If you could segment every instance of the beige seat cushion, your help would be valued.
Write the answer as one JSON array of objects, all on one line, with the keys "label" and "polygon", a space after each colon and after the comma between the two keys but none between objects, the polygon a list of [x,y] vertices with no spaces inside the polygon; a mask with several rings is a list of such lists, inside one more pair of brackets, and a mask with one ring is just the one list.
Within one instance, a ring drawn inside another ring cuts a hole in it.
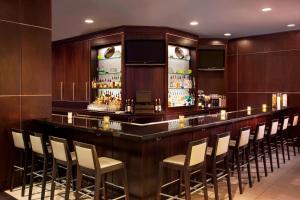
[{"label": "beige seat cushion", "polygon": [[172,164],[179,165],[183,166],[185,161],[185,157],[187,156],[183,155],[174,155],[176,156],[169,157],[163,160],[163,162]]},{"label": "beige seat cushion", "polygon": [[100,157],[98,158],[100,165],[101,169],[103,170],[103,169],[112,167],[116,165],[122,164],[122,162],[121,161],[106,157]]},{"label": "beige seat cushion", "polygon": [[235,147],[236,145],[236,140],[230,140],[229,143],[230,148],[231,147]]}]

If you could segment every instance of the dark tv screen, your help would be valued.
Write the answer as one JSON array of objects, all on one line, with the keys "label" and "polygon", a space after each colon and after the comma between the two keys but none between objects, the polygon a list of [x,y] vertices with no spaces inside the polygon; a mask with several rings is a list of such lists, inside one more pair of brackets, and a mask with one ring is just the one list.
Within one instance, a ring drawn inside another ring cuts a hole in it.
[{"label": "dark tv screen", "polygon": [[199,61],[198,68],[215,69],[220,69],[224,68],[224,50],[212,50],[208,49],[210,50],[199,50]]},{"label": "dark tv screen", "polygon": [[127,40],[125,44],[125,51],[126,63],[129,64],[143,64],[141,63],[148,64],[160,64],[165,63],[165,42],[161,40]]}]

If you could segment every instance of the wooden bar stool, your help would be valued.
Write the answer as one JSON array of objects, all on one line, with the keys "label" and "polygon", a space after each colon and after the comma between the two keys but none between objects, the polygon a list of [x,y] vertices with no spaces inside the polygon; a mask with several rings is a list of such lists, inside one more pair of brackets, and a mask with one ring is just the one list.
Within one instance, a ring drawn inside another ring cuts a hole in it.
[{"label": "wooden bar stool", "polygon": [[284,116],[282,123],[280,125],[279,130],[277,135],[278,139],[278,143],[280,146],[282,151],[283,163],[287,162],[286,161],[285,156],[285,151],[284,147],[286,146],[287,150],[288,160],[290,160],[289,146],[287,144],[287,135],[289,119],[289,116]]},{"label": "wooden bar stool", "polygon": [[[76,200],[80,199],[79,193],[84,195],[82,196],[90,196],[91,193],[87,194],[82,192],[82,181],[83,177],[89,178],[95,180],[94,197],[95,200],[100,200],[100,190],[104,190],[104,199],[107,199],[106,188],[106,184],[114,187],[120,189],[124,189],[124,195],[123,195],[114,199],[119,199],[124,198],[127,200],[129,199],[128,188],[127,175],[126,168],[126,164],[121,161],[106,157],[98,157],[95,146],[93,145],[74,141],[74,146],[76,155],[77,163],[77,169]],[[107,182],[104,178],[102,185],[105,187],[101,188],[101,184],[102,176],[119,170],[123,170],[123,181],[124,187],[119,186],[115,184]]]},{"label": "wooden bar stool", "polygon": [[250,135],[250,139],[252,146],[254,154],[254,158],[256,167],[256,170],[258,182],[260,182],[260,178],[259,165],[258,158],[262,158],[263,160],[264,170],[266,178],[268,176],[267,171],[266,158],[266,154],[267,152],[265,147],[264,146],[264,139],[266,128],[266,123],[264,122],[257,124],[254,134]]},{"label": "wooden bar stool", "polygon": [[[53,200],[55,191],[56,184],[65,186],[65,200],[69,199],[70,188],[73,183],[72,172],[72,167],[77,164],[76,163],[76,157],[75,152],[70,152],[69,149],[68,144],[66,139],[50,136],[49,138],[52,149],[53,159],[52,175],[51,188],[51,195],[50,199]],[[64,177],[57,179],[58,172],[58,168],[62,168],[66,170],[66,177]],[[65,180],[65,185],[58,181],[63,181],[61,180]]]},{"label": "wooden bar stool", "polygon": [[[240,129],[240,132],[236,140],[230,140],[229,146],[233,154],[235,159],[233,161],[232,166],[237,169],[238,176],[239,188],[240,194],[244,193],[243,192],[242,184],[241,171],[241,167],[247,166],[248,178],[250,189],[252,186],[251,172],[250,165],[250,148],[249,143],[250,137],[251,127],[244,127]],[[244,157],[245,154],[245,159]]]},{"label": "wooden bar stool", "polygon": [[30,149],[28,141],[28,139],[25,134],[23,130],[12,129],[11,131],[14,145],[15,149],[14,155],[18,152],[20,152],[21,156],[21,164],[19,165],[15,164],[15,159],[13,159],[13,161],[11,171],[12,172],[11,177],[11,185],[10,190],[12,191],[14,187],[14,183],[15,173],[17,172],[21,172],[22,174],[22,187],[21,194],[22,198],[25,194],[25,191],[28,173],[28,168],[30,167],[29,158]]},{"label": "wooden bar stool", "polygon": [[287,133],[287,145],[293,146],[294,156],[296,156],[296,147],[298,147],[298,152],[300,152],[299,138],[297,132],[298,124],[298,120],[299,116],[298,113],[296,114],[294,114],[292,118],[292,123],[288,125],[290,130]]},{"label": "wooden bar stool", "polygon": [[[211,166],[211,171],[206,174],[211,177],[212,177],[212,181],[214,186],[215,198],[217,200],[219,200],[218,187],[218,181],[226,177],[227,182],[228,194],[229,200],[232,200],[231,187],[230,179],[229,160],[229,151],[230,132],[224,132],[226,133],[218,134],[215,136],[215,140],[212,148],[208,147],[207,151],[207,155],[209,159],[209,161],[212,167]],[[217,166],[220,164],[223,164],[223,168]]]},{"label": "wooden bar stool", "polygon": [[[47,178],[49,178],[49,170],[51,170],[51,164],[50,160],[51,148],[49,148],[46,144],[45,138],[44,138],[43,134],[31,132],[29,136],[32,150],[32,158],[30,178],[29,195],[29,200],[33,199],[32,198],[32,195],[34,178],[42,178],[42,183],[41,181],[42,188],[41,195],[41,199],[45,199],[45,194]],[[36,165],[38,164],[37,161],[39,161],[40,158],[42,160],[43,166],[42,170],[39,170],[35,171]]]},{"label": "wooden bar stool", "polygon": [[266,144],[265,144],[267,148],[269,156],[271,169],[271,172],[273,172],[273,165],[272,152],[275,151],[277,160],[277,167],[280,168],[279,158],[278,149],[278,140],[277,135],[279,123],[279,120],[277,119],[273,119],[271,122],[271,128],[267,131],[266,138]]},{"label": "wooden bar stool", "polygon": [[[160,162],[159,169],[159,178],[158,193],[157,199],[161,199],[161,196],[167,197],[173,199],[181,199],[181,188],[182,182],[181,178],[183,173],[184,177],[185,199],[190,200],[192,194],[202,189],[203,189],[205,199],[208,200],[207,188],[206,177],[206,160],[207,138],[204,139],[190,142],[185,156],[182,154],[169,157]],[[180,172],[180,178],[174,181],[162,185],[163,181],[163,172],[164,168],[175,170]],[[179,194],[175,196],[172,196],[168,194],[160,192],[163,188],[179,181]],[[195,181],[196,180],[191,180],[191,176],[200,172],[201,174],[201,182]],[[191,183],[195,183],[195,185],[191,186]]]}]

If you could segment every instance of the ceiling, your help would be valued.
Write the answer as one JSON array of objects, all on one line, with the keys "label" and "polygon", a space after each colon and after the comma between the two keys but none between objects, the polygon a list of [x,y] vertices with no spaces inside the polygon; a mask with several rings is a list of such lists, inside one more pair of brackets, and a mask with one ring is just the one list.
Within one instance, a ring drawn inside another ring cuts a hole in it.
[{"label": "ceiling", "polygon": [[[293,30],[300,29],[300,0],[52,0],[52,25],[53,29],[52,36],[53,41],[71,37],[101,30],[122,25],[166,26],[190,32],[198,35],[201,37],[208,37],[223,38],[226,32],[232,33],[232,38]],[[84,23],[85,18],[90,18],[96,21],[92,24],[88,24]],[[265,7],[271,7],[273,11],[265,13],[260,10]],[[199,25],[190,27],[189,23],[194,20],[198,21]],[[297,27],[289,28],[285,25],[295,23]]]}]

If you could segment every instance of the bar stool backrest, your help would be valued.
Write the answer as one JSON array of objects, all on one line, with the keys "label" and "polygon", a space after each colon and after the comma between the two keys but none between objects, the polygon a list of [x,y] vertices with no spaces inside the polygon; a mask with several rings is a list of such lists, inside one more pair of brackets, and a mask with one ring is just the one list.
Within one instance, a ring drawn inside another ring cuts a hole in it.
[{"label": "bar stool backrest", "polygon": [[277,134],[279,122],[278,119],[274,119],[273,121],[272,119],[271,126],[271,130],[270,135],[274,135]]},{"label": "bar stool backrest", "polygon": [[229,147],[230,136],[230,132],[224,132],[226,133],[218,134],[216,136],[217,138],[215,146],[215,156],[217,157],[221,157],[226,155],[228,151]]},{"label": "bar stool backrest", "polygon": [[285,116],[283,121],[282,130],[283,131],[287,129],[288,128],[289,116]]},{"label": "bar stool backrest", "polygon": [[71,160],[71,157],[70,152],[68,146],[67,140],[62,138],[52,137],[54,136],[49,136],[49,138],[52,149],[53,158],[59,161],[68,162],[72,161]]},{"label": "bar stool backrest", "polygon": [[74,141],[74,145],[76,157],[78,165],[81,169],[96,170],[100,170],[100,163],[99,163],[97,154],[96,149],[94,145]]},{"label": "bar stool backrest", "polygon": [[256,141],[261,140],[263,139],[265,134],[266,125],[265,123],[261,123],[257,125],[256,133],[256,137],[255,139]]},{"label": "bar stool backrest", "polygon": [[292,125],[293,127],[298,125],[298,118],[299,118],[298,114],[295,114],[293,117],[293,121]]},{"label": "bar stool backrest", "polygon": [[207,146],[207,138],[206,138],[199,140],[190,142],[189,145],[186,156],[185,165],[190,167],[204,163],[205,159],[206,152]]},{"label": "bar stool backrest", "polygon": [[251,127],[243,127],[245,128],[241,128],[240,133],[238,146],[239,148],[244,147],[246,147],[247,146],[249,142],[250,136]]},{"label": "bar stool backrest", "polygon": [[13,139],[14,145],[17,148],[24,150],[26,149],[25,140],[25,138],[22,130],[20,130],[12,129],[11,131]]},{"label": "bar stool backrest", "polygon": [[30,137],[30,141],[32,150],[35,154],[36,153],[40,155],[45,155],[47,154],[46,145],[42,134],[38,133],[31,133],[29,137]]}]

